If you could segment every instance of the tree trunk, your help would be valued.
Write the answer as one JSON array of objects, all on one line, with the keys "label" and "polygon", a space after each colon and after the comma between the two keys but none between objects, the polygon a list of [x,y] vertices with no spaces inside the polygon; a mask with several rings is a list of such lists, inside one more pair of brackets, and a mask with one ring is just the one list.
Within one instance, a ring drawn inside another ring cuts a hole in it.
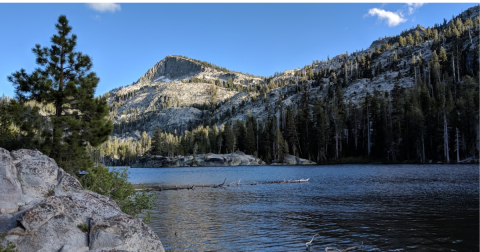
[{"label": "tree trunk", "polygon": [[426,162],[425,153],[424,137],[423,132],[422,135],[422,163],[425,163]]},{"label": "tree trunk", "polygon": [[339,146],[338,141],[338,131],[336,128],[335,133],[336,149],[336,159],[338,159]]},{"label": "tree trunk", "polygon": [[449,152],[448,135],[448,129],[446,113],[444,110],[444,154],[446,158],[447,163],[450,163]]},{"label": "tree trunk", "polygon": [[459,130],[460,129],[456,128],[456,149],[457,163],[461,162],[460,161],[459,152],[459,144],[460,146],[459,139]]},{"label": "tree trunk", "polygon": [[357,125],[356,116],[356,112],[354,118],[355,118],[354,123],[354,134],[355,148],[357,151]]},{"label": "tree trunk", "polygon": [[459,65],[460,65],[458,61],[459,60],[459,56],[457,52],[457,72],[458,70],[457,74],[458,82],[460,82],[461,81],[460,76],[460,72]]},{"label": "tree trunk", "polygon": [[369,107],[367,104],[367,141],[368,139],[367,146],[368,156],[370,156],[371,146],[370,133],[370,129],[369,112]]},{"label": "tree trunk", "polygon": [[257,152],[257,156],[259,156],[258,141],[258,132],[259,130],[258,125],[258,121],[256,118],[256,125],[257,123],[256,132],[256,145],[257,149],[256,147]]},{"label": "tree trunk", "polygon": [[417,84],[417,78],[416,67],[414,66],[415,78],[414,82],[416,87]]},{"label": "tree trunk", "polygon": [[454,82],[456,81],[455,72],[455,63],[454,65],[455,58],[453,52],[452,53],[452,66],[453,78]]}]

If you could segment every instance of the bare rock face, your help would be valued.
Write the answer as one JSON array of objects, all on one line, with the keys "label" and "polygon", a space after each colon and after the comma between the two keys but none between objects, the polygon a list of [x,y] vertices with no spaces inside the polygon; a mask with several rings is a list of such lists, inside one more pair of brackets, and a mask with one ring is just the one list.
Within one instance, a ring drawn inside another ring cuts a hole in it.
[{"label": "bare rock face", "polygon": [[122,212],[114,200],[106,197],[83,189],[78,180],[57,167],[55,161],[37,151],[29,150],[22,150],[10,152],[0,148],[0,232],[5,234],[4,238],[0,238],[0,245],[5,246],[8,241],[14,243],[19,252],[39,251],[43,252],[56,251],[70,252],[87,251],[164,251],[163,246],[155,233],[141,221]]},{"label": "bare rock face", "polygon": [[140,220],[125,214],[121,214],[107,218],[92,218],[90,221],[90,233],[89,238],[90,244],[90,248],[94,250],[97,249],[112,248],[129,251],[159,251],[163,250],[162,244],[158,240],[157,235]]},{"label": "bare rock face", "polygon": [[0,149],[0,214],[5,214],[15,212],[18,210],[18,206],[17,202],[21,202],[22,193],[20,184],[17,177],[17,170],[13,164],[12,159],[9,152],[4,149]]},{"label": "bare rock face", "polygon": [[17,151],[12,151],[11,155],[13,158],[13,163],[16,167],[25,201],[26,204],[35,199],[43,199],[57,184],[58,172],[58,168],[54,160],[44,155],[40,151],[22,149]]},{"label": "bare rock face", "polygon": [[282,163],[280,160],[276,160],[272,165],[316,165],[316,163],[307,159],[298,158],[298,157],[291,155],[286,155]]},{"label": "bare rock face", "polygon": [[155,114],[155,119],[148,122],[146,126],[151,133],[158,126],[164,130],[173,132],[176,129],[182,128],[182,126],[185,131],[187,129],[186,126],[189,123],[199,121],[201,120],[202,111],[196,108],[190,107],[185,108],[170,108],[165,110],[160,113]]},{"label": "bare rock face", "polygon": [[160,78],[172,79],[176,79],[195,75],[199,73],[203,70],[201,65],[190,60],[184,59],[180,57],[172,56],[168,56],[156,64],[150,69],[140,78],[139,82],[146,82],[148,83]]}]

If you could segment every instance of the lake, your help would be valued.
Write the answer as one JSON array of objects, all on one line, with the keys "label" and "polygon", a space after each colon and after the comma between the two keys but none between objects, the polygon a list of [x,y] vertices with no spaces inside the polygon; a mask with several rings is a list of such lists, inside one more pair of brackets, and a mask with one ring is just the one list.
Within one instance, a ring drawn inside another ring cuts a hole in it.
[{"label": "lake", "polygon": [[[167,251],[305,251],[305,244],[317,233],[310,251],[325,251],[325,247],[334,247],[342,250],[352,246],[359,246],[359,251],[479,251],[479,165],[331,165],[327,166],[278,166],[232,167],[153,168],[130,168],[130,181],[134,183],[154,183],[167,186],[182,185],[221,184],[226,177],[228,183],[241,180],[240,185],[223,188],[197,188],[193,190],[157,191],[157,209],[150,211],[152,216],[150,225],[160,238]],[[296,179],[310,178],[310,182],[283,184],[260,184],[267,181]]]}]

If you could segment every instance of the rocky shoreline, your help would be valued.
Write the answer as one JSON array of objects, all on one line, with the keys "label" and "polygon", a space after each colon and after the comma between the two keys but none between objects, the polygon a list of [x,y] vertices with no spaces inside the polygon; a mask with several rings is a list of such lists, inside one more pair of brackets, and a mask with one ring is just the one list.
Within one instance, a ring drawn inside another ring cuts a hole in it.
[{"label": "rocky shoreline", "polygon": [[19,252],[38,251],[42,252],[53,251],[65,252],[102,251],[164,251],[163,245],[154,231],[140,220],[122,212],[115,201],[107,197],[83,189],[79,181],[57,166],[56,162],[52,159],[35,150],[20,150],[10,152],[0,147],[0,234],[0,245],[6,248],[8,244],[13,244]]},{"label": "rocky shoreline", "polygon": [[[202,167],[223,166],[250,166],[267,165],[264,161],[251,155],[247,155],[242,152],[238,151],[230,154],[213,154],[211,153],[186,156],[168,157],[156,155],[149,156],[138,160],[134,163],[130,165],[133,168],[150,168],[173,167],[193,167],[198,166]],[[313,165],[317,163],[308,160],[295,157],[291,155],[287,155],[284,160],[284,162],[275,162],[270,165]]]}]

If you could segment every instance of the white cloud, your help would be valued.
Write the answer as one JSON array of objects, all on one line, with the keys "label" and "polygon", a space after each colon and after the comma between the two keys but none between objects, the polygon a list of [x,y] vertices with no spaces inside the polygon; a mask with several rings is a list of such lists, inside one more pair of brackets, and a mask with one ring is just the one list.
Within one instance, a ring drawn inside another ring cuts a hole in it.
[{"label": "white cloud", "polygon": [[393,27],[399,25],[399,24],[407,21],[407,19],[404,19],[402,13],[400,12],[396,13],[376,8],[371,8],[368,13],[371,17],[377,15],[380,21],[381,20],[385,20],[387,24],[389,27]]},{"label": "white cloud", "polygon": [[96,11],[103,12],[111,12],[113,13],[117,11],[121,11],[121,7],[119,4],[111,3],[87,3],[87,6],[92,9]]},{"label": "white cloud", "polygon": [[408,10],[410,15],[413,14],[414,11],[422,6],[425,3],[407,3],[408,7]]}]

